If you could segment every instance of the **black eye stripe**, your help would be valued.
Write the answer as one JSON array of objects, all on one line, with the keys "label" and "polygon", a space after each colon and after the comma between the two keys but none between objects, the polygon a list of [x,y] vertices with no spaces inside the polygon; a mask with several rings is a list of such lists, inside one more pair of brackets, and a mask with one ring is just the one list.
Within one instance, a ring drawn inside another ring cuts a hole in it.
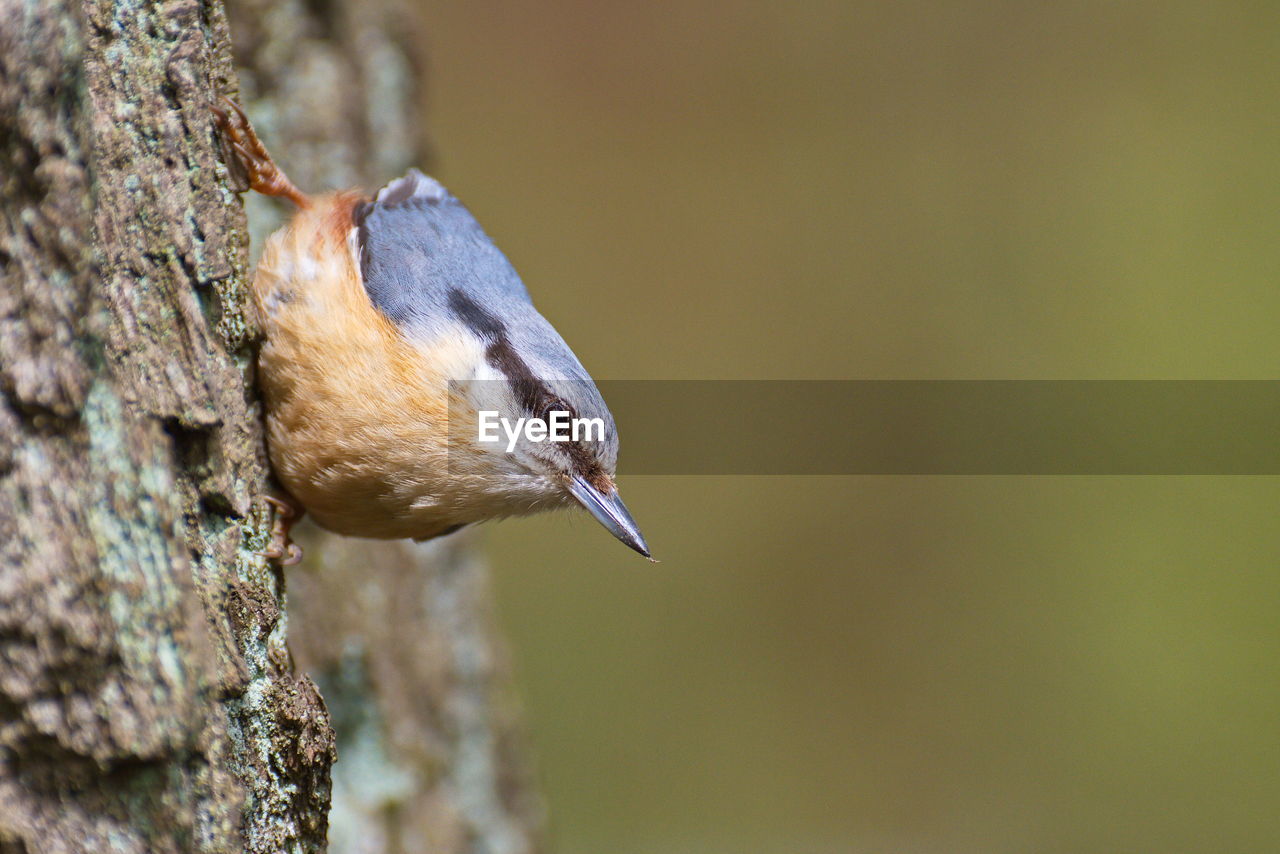
[{"label": "black eye stripe", "polygon": [[464,324],[482,338],[495,343],[499,340],[506,342],[506,327],[504,323],[457,288],[449,290],[449,308]]},{"label": "black eye stripe", "polygon": [[486,360],[492,365],[502,371],[512,385],[517,400],[525,412],[545,418],[552,410],[567,411],[571,417],[577,417],[577,412],[573,407],[557,395],[532,373],[526,362],[514,351],[505,336],[488,344],[486,348]]},{"label": "black eye stripe", "polygon": [[503,372],[508,378],[523,409],[531,414],[541,414],[558,404],[572,413],[571,408],[538,378],[511,345],[507,335],[505,324],[461,291],[453,288],[449,293],[450,308],[468,328],[487,341],[486,358],[489,363]]},{"label": "black eye stripe", "polygon": [[[486,348],[486,360],[506,376],[522,409],[530,414],[544,417],[552,410],[566,411],[572,419],[577,417],[577,411],[538,378],[511,345],[507,335],[505,324],[460,290],[452,289],[449,293],[449,307],[466,326],[488,342]],[[603,471],[594,453],[580,442],[572,441],[560,444],[571,459],[575,472],[591,480],[603,476]]]}]

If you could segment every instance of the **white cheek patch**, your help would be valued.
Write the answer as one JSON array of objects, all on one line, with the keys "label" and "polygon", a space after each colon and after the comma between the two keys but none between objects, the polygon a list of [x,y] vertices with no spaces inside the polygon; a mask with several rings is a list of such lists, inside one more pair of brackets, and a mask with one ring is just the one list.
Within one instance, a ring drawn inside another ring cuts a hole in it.
[{"label": "white cheek patch", "polygon": [[492,366],[486,359],[482,358],[475,370],[472,379],[479,382],[506,382],[506,378],[504,374]]},{"label": "white cheek patch", "polygon": [[432,366],[433,370],[448,382],[469,382],[478,378],[481,372],[489,370],[485,358],[485,344],[469,330],[457,324],[449,324],[434,334],[421,337],[411,336],[411,344],[419,352],[421,364]]},{"label": "white cheek patch", "polygon": [[448,386],[451,410],[450,417],[452,423],[456,417],[458,426],[470,440],[474,440],[474,423],[479,410],[511,411],[510,387],[506,377],[487,362],[484,342],[468,328],[458,324],[451,323],[434,335],[413,340],[413,346],[418,351],[420,364],[430,365],[434,378],[430,381]]}]

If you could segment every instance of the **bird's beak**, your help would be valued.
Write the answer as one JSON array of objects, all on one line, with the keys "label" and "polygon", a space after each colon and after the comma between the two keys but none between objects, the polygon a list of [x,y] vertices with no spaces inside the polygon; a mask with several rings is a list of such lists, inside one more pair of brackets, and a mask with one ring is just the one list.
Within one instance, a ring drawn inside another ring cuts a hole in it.
[{"label": "bird's beak", "polygon": [[637,524],[620,498],[615,487],[606,493],[595,487],[581,477],[574,477],[569,481],[568,488],[573,497],[620,541],[647,558],[653,559]]}]

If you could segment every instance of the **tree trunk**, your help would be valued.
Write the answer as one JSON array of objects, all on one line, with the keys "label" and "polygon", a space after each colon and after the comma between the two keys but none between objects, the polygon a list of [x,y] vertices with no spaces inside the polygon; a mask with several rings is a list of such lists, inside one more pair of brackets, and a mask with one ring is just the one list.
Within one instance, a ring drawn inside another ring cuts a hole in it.
[{"label": "tree trunk", "polygon": [[[320,693],[289,657],[283,573],[259,556],[271,518],[261,500],[268,476],[252,375],[257,332],[247,301],[249,227],[219,155],[209,105],[239,89],[229,36],[237,36],[247,108],[295,181],[310,189],[384,180],[421,152],[413,91],[420,65],[390,2],[234,0],[228,17],[219,1],[0,0],[0,601],[0,852],[325,851],[336,737]],[[522,852],[532,850],[537,811],[516,758],[499,654],[489,629],[483,569],[464,541],[422,550],[386,543],[373,550],[317,534],[299,575],[293,621],[299,661],[324,683],[338,722],[333,851]],[[269,206],[255,200],[251,219],[267,225]]]}]

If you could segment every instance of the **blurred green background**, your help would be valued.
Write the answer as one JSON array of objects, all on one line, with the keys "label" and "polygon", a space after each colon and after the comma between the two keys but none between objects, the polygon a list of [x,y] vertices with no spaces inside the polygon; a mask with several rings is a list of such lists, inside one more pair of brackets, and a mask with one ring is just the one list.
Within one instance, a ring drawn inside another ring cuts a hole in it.
[{"label": "blurred green background", "polygon": [[[574,0],[519,4],[423,3],[432,63],[428,101],[441,178],[469,205],[518,267],[540,306],[598,378],[1277,378],[1280,6],[1272,2],[709,2],[643,4]],[[505,522],[489,529],[499,596],[560,854],[916,852],[1254,852],[1280,851],[1280,485],[1275,478],[864,478],[630,477],[621,486],[662,564],[648,566],[579,514]],[[662,438],[627,434],[622,446]]]}]

